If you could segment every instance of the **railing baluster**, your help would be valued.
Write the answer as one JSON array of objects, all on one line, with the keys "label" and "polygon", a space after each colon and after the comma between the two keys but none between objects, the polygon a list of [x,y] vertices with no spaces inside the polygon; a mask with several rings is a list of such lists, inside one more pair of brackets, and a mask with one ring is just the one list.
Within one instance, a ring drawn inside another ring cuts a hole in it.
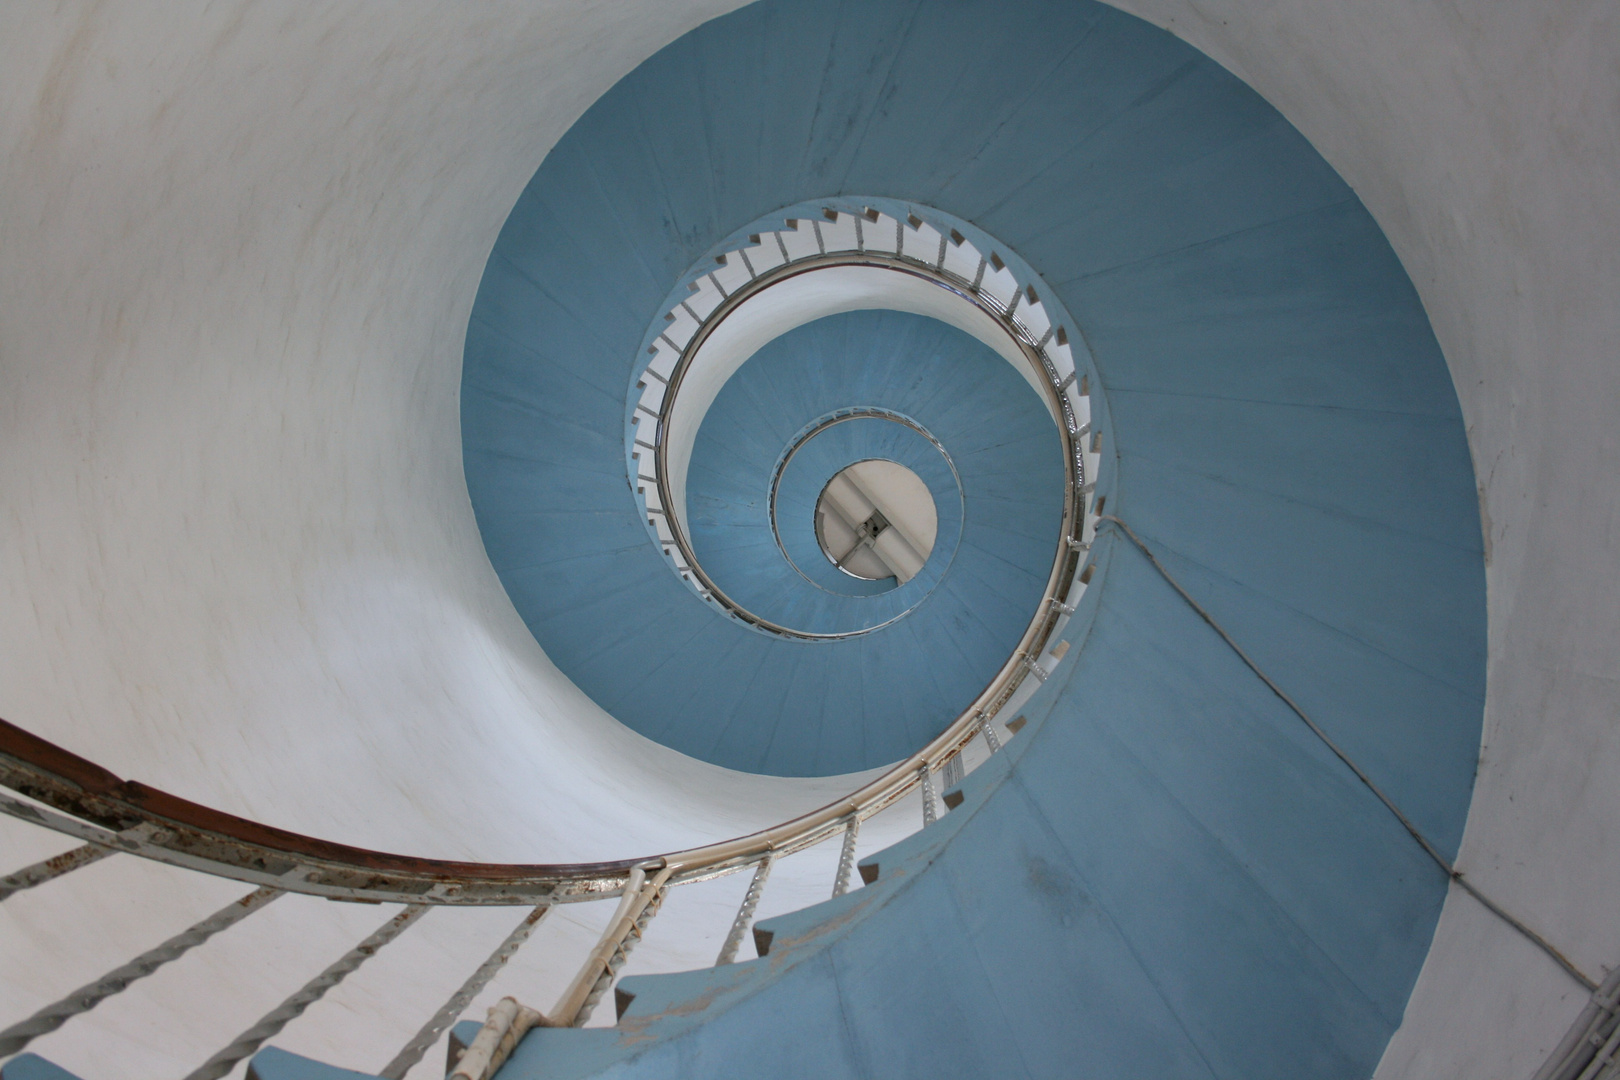
[{"label": "railing baluster", "polygon": [[926,763],[919,767],[918,772],[920,783],[924,824],[925,828],[935,823],[937,810],[935,803],[935,796],[931,770]]},{"label": "railing baluster", "polygon": [[961,753],[956,753],[947,760],[942,770],[942,785],[947,791],[961,784],[965,776],[965,767]]},{"label": "railing baluster", "polygon": [[88,844],[31,865],[0,879],[0,902],[16,893],[39,885],[115,853],[114,849],[95,844]]},{"label": "railing baluster", "polygon": [[527,940],[551,909],[547,903],[534,908],[402,1049],[378,1074],[386,1080],[401,1080],[463,1012],[474,998]]},{"label": "railing baluster", "polygon": [[603,995],[659,905],[673,869],[667,866],[648,880],[644,867],[638,866],[629,871],[617,911],[584,964],[561,998],[552,1015],[544,1020],[545,1027],[583,1027],[595,1005]]},{"label": "railing baluster", "polygon": [[757,867],[737,915],[717,957],[716,966],[726,965],[734,962],[741,942],[755,913],[764,886],[774,862],[775,855],[773,851],[764,857]]},{"label": "railing baluster", "polygon": [[832,896],[836,897],[844,894],[847,890],[855,861],[856,845],[860,823],[858,815],[852,815],[845,828],[840,856]]},{"label": "railing baluster", "polygon": [[981,709],[975,713],[975,721],[983,738],[989,750],[992,755],[1000,751],[1001,747],[999,738],[990,719]]},{"label": "railing baluster", "polygon": [[184,1080],[217,1080],[230,1072],[239,1062],[255,1053],[261,1046],[367,960],[411,925],[430,909],[428,904],[411,904],[236,1038],[231,1044],[188,1075]]},{"label": "railing baluster", "polygon": [[59,1028],[68,1020],[93,1008],[103,1000],[120,992],[133,982],[146,976],[259,909],[283,894],[283,890],[267,886],[256,890],[91,983],[81,987],[26,1019],[0,1032],[0,1057],[16,1053],[37,1037]]},{"label": "railing baluster", "polygon": [[605,969],[599,976],[581,1008],[572,1021],[572,1027],[583,1027],[588,1021],[595,1007],[613,984],[634,946],[641,940],[647,926],[661,905],[666,889],[655,882],[648,890],[650,894],[631,924],[629,931],[625,934],[609,958]]}]

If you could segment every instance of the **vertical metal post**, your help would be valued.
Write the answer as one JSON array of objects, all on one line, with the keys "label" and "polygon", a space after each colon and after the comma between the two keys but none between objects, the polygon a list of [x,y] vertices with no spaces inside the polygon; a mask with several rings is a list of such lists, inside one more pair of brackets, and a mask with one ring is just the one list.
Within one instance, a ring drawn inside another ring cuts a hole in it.
[{"label": "vertical metal post", "polygon": [[533,909],[403,1048],[378,1074],[386,1080],[402,1080],[406,1074],[438,1040],[533,932],[550,910],[550,904],[541,904]]},{"label": "vertical metal post", "polygon": [[553,1027],[583,1026],[597,1002],[612,983],[616,974],[661,903],[673,867],[665,867],[648,879],[645,866],[636,866],[629,871],[618,908],[598,942],[544,1024]]},{"label": "vertical metal post", "polygon": [[766,855],[757,866],[738,913],[717,957],[716,966],[733,963],[743,937],[751,923],[765,883],[768,878],[776,854],[772,852]]},{"label": "vertical metal post", "polygon": [[534,1026],[543,1026],[545,1017],[535,1010],[525,1007],[508,995],[489,1010],[485,1024],[457,1062],[448,1080],[486,1080],[497,1072],[527,1032]]},{"label": "vertical metal post", "polygon": [[942,770],[942,784],[946,791],[957,786],[963,781],[965,774],[965,768],[960,751],[947,760]]},{"label": "vertical metal post", "polygon": [[667,889],[664,882],[668,875],[667,871],[647,884],[645,896],[630,921],[630,926],[609,957],[605,966],[572,1022],[572,1027],[584,1027],[598,1002],[615,981],[619,971],[625,964],[631,951],[644,935],[646,928],[659,909]]},{"label": "vertical metal post", "polygon": [[985,741],[989,751],[992,755],[1000,751],[1001,747],[999,738],[994,730],[991,720],[982,710],[975,714],[975,719],[980,732]]},{"label": "vertical metal post", "polygon": [[406,908],[235,1039],[231,1044],[188,1075],[184,1080],[217,1080],[230,1072],[239,1062],[255,1053],[262,1045],[368,959],[427,912],[428,904],[412,904]]},{"label": "vertical metal post", "polygon": [[150,974],[216,934],[248,916],[283,894],[282,889],[266,886],[258,889],[91,983],[81,987],[26,1019],[0,1032],[0,1057],[17,1053],[35,1038],[60,1028],[68,1019],[88,1011],[103,1000],[120,992],[131,983]]},{"label": "vertical metal post", "polygon": [[0,879],[0,902],[16,893],[33,887],[114,854],[115,849],[96,844],[87,844],[28,866]]},{"label": "vertical metal post", "polygon": [[932,774],[930,767],[926,763],[919,767],[918,773],[920,781],[924,827],[931,825],[936,821],[937,812]]},{"label": "vertical metal post", "polygon": [[836,897],[844,894],[847,890],[855,862],[856,845],[860,824],[859,816],[852,814],[845,828],[840,856],[832,896]]}]

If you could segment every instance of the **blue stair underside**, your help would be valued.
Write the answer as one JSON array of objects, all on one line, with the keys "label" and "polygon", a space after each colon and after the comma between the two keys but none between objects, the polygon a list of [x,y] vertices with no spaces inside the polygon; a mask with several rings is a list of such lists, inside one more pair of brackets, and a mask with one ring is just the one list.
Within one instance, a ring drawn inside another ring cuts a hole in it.
[{"label": "blue stair underside", "polygon": [[[1106,395],[1103,493],[1184,585],[1447,854],[1459,844],[1474,776],[1484,693],[1484,576],[1475,487],[1454,389],[1416,293],[1371,216],[1301,135],[1241,82],[1167,33],[1085,0],[926,3],[766,0],[707,23],[655,55],[595,104],[546,160],[496,245],[469,329],[463,403],[467,475],[490,555],[541,645],[587,691],[637,730],[712,760],[769,770],[829,771],[883,760],[850,730],[707,730],[747,695],[769,716],[789,697],[849,695],[838,708],[860,713],[854,685],[880,677],[863,652],[832,681],[734,665],[747,632],[718,622],[673,579],[635,515],[621,454],[631,355],[674,279],[733,229],[799,199],[880,193],[941,207],[1014,246],[1078,319]],[[636,997],[620,1030],[533,1033],[502,1072],[503,1080],[573,1076],[1345,1078],[1369,1076],[1402,1014],[1445,896],[1446,880],[1378,804],[1119,535],[1104,529],[1072,650],[1028,708],[1031,725],[968,783],[969,801],[901,851],[881,853],[878,884],[778,923],[770,956],[717,971],[626,980]],[[674,710],[653,707],[658,678],[703,671]]]}]

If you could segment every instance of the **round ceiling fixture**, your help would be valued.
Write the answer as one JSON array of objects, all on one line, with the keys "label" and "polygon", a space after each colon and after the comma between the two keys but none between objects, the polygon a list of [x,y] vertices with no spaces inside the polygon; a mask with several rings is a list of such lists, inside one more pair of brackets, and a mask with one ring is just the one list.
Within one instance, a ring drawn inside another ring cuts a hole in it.
[{"label": "round ceiling fixture", "polygon": [[818,499],[815,514],[815,535],[823,553],[838,570],[864,580],[892,582],[895,588],[917,576],[929,559],[938,530],[938,510],[928,486],[915,472],[900,463],[883,459],[867,459],[842,468],[828,483]]}]

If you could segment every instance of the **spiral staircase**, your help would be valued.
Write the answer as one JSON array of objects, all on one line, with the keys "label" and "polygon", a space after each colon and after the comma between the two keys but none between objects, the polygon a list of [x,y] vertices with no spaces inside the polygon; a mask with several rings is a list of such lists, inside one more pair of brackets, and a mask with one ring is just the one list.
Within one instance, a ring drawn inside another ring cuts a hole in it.
[{"label": "spiral staircase", "polygon": [[[1593,1080],[1620,1074],[1620,970],[1603,896],[1613,845],[1588,831],[1612,741],[1572,720],[1553,676],[1514,679],[1513,656],[1547,653],[1542,671],[1606,671],[1605,583],[1539,600],[1531,536],[1574,483],[1551,465],[1528,478],[1458,326],[1500,317],[1440,288],[1362,160],[1228,29],[1090,3],[764,0],[729,11],[364,15],[317,36],[243,11],[195,30],[243,105],[230,131],[283,99],[294,125],[168,166],[199,178],[358,143],[398,156],[396,173],[334,181],[412,191],[284,250],[242,225],[304,212],[280,193],[247,215],[178,195],[150,218],[235,237],[207,271],[133,214],[136,254],[74,249],[66,223],[86,187],[44,183],[65,145],[99,161],[118,126],[61,94],[140,71],[164,87],[182,78],[186,38],[159,46],[121,13],[61,25],[14,13],[16,41],[53,42],[4,221],[39,220],[7,245],[61,271],[7,265],[4,499],[17,506],[0,769],[4,1080],[547,1076],[1525,1076]],[[855,546],[904,532],[867,489],[827,541],[825,501],[847,468],[886,462],[914,477],[935,516],[929,542],[847,573]],[[454,118],[536,109],[526,92],[480,97],[495,72],[556,71],[546,136],[471,138]],[[1549,447],[1605,428],[1613,380],[1537,415]],[[468,174],[469,227],[427,195],[447,162],[502,146],[506,172]],[[442,255],[442,279],[388,259],[374,277],[342,240],[368,229]],[[333,102],[358,61],[391,122],[351,130]],[[404,122],[427,80],[446,78],[431,155]],[[195,95],[158,145],[214,134]],[[317,318],[281,266],[329,271]],[[1571,566],[1599,566],[1613,540],[1549,543]],[[314,59],[303,77],[250,59],[259,47]],[[1301,35],[1300,55],[1345,57],[1345,34]],[[1566,395],[1574,360],[1551,365],[1539,393]],[[1533,738],[1501,712],[1566,718]],[[471,18],[478,27],[435,35],[432,18]]]}]

